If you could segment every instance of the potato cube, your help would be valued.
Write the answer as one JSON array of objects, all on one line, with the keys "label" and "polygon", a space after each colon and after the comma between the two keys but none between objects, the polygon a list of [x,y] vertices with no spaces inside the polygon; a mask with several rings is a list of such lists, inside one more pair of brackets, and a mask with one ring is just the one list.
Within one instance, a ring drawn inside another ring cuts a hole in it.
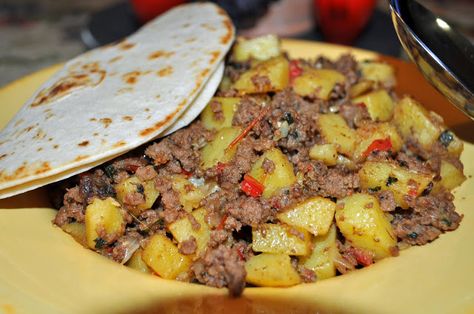
[{"label": "potato cube", "polygon": [[351,86],[349,93],[350,97],[353,98],[363,95],[368,92],[372,90],[376,84],[373,81],[369,80],[362,80],[357,83]]},{"label": "potato cube", "polygon": [[246,280],[249,283],[260,286],[277,287],[284,287],[299,284],[301,280],[299,274],[293,267],[291,263],[291,259],[288,255],[282,254],[277,254],[264,253],[252,257],[245,263],[245,268],[247,273]]},{"label": "potato cube", "polygon": [[339,152],[347,156],[352,157],[356,142],[356,134],[354,130],[349,127],[343,117],[337,114],[328,113],[330,114],[321,114],[318,118],[318,123],[319,129],[326,143],[332,144],[336,144]]},{"label": "potato cube", "polygon": [[393,248],[398,244],[390,223],[388,219],[380,208],[378,199],[374,196],[367,194],[357,193],[338,201],[338,205],[336,209],[336,222],[340,231],[344,236],[354,247],[364,249],[373,253],[376,260],[391,256]]},{"label": "potato cube", "polygon": [[207,223],[205,218],[207,213],[203,207],[192,212],[192,215],[199,224],[201,228],[195,230],[188,217],[185,217],[178,220],[169,225],[168,227],[174,238],[179,244],[193,237],[196,239],[197,246],[197,250],[196,255],[198,256],[205,252],[208,243],[210,238],[210,229]]},{"label": "potato cube", "polygon": [[317,196],[308,199],[285,211],[278,214],[277,218],[281,221],[289,225],[302,228],[317,236],[326,234],[333,220],[335,211],[336,204],[330,200],[322,197]]},{"label": "potato cube", "polygon": [[137,249],[125,265],[131,268],[143,273],[147,273],[151,274],[152,272],[145,262],[143,261],[142,256],[143,250],[141,249]]},{"label": "potato cube", "polygon": [[322,280],[336,276],[336,269],[334,260],[338,253],[336,238],[337,233],[335,224],[332,224],[327,234],[315,237],[313,241],[313,247],[311,255],[300,259],[300,264],[309,269],[314,271],[318,280]]},{"label": "potato cube", "polygon": [[385,89],[380,89],[359,97],[352,99],[352,103],[356,104],[361,103],[365,104],[371,119],[375,121],[389,121],[392,117],[393,113],[394,103],[391,97]]},{"label": "potato cube", "polygon": [[377,62],[368,62],[362,63],[360,65],[362,77],[367,80],[375,81],[380,83],[386,87],[394,86],[396,82],[395,75],[393,67],[388,64]]},{"label": "potato cube", "polygon": [[172,186],[173,190],[179,193],[179,199],[180,203],[185,211],[190,212],[194,209],[199,207],[201,200],[205,198],[211,191],[215,184],[203,184],[199,186],[196,186],[183,175],[173,175],[172,178]]},{"label": "potato cube", "polygon": [[177,276],[185,272],[187,272],[192,262],[191,258],[180,253],[176,245],[172,241],[162,234],[155,234],[150,238],[143,251],[142,258],[147,265],[156,273],[161,277],[167,279],[176,279]]},{"label": "potato cube", "polygon": [[296,255],[300,256],[309,254],[310,236],[306,230],[294,227],[284,225],[267,223],[269,224],[262,224],[257,227],[252,228],[252,247],[253,251],[279,254]]},{"label": "potato cube", "polygon": [[287,59],[281,56],[280,56],[259,63],[247,71],[241,74],[241,75],[234,83],[233,87],[239,92],[243,94],[263,93],[280,91],[287,87],[289,83],[289,63]]},{"label": "potato cube", "polygon": [[362,189],[381,190],[392,190],[397,205],[405,209],[409,207],[404,197],[405,195],[409,195],[413,197],[419,196],[427,187],[434,177],[434,174],[430,174],[417,172],[403,168],[395,164],[387,162],[366,161],[359,171],[360,183]]},{"label": "potato cube", "polygon": [[320,69],[306,68],[300,76],[296,77],[293,81],[293,88],[296,94],[304,97],[307,96],[314,96],[319,99],[328,100],[330,95],[336,84],[341,84],[345,82],[345,76],[339,72],[335,70],[325,69]]},{"label": "potato cube", "polygon": [[223,128],[219,130],[212,141],[208,143],[202,148],[201,153],[201,158],[202,166],[205,170],[214,166],[219,162],[227,162],[231,160],[235,154],[237,145],[231,148],[232,149],[227,149],[230,143],[241,133],[241,129],[237,127],[230,127],[226,128]]},{"label": "potato cube", "polygon": [[311,159],[316,160],[322,161],[325,165],[332,166],[336,165],[338,156],[337,149],[337,145],[335,144],[316,144],[309,150],[309,155]]},{"label": "potato cube", "polygon": [[399,134],[397,130],[392,124],[386,123],[381,123],[379,124],[366,124],[357,129],[356,133],[357,135],[357,143],[354,152],[354,159],[358,161],[362,161],[367,157],[365,154],[370,145],[376,140],[383,140],[389,138],[392,145],[391,152],[398,152],[403,145],[403,141]]},{"label": "potato cube", "polygon": [[142,182],[137,176],[132,176],[128,178],[115,185],[115,189],[117,194],[117,198],[121,204],[125,204],[125,197],[130,193],[140,193],[144,195],[145,202],[139,205],[133,206],[124,206],[128,211],[137,216],[146,210],[151,208],[158,197],[159,193],[155,186],[155,184],[153,180]]},{"label": "potato cube", "polygon": [[121,210],[121,206],[117,201],[110,197],[104,200],[96,198],[86,207],[85,216],[85,224],[87,245],[92,249],[100,249],[103,245],[111,243],[120,237],[124,233],[125,227],[125,222]]},{"label": "potato cube", "polygon": [[395,107],[393,120],[403,138],[408,139],[413,138],[420,144],[423,149],[431,151],[432,146],[438,139],[442,131],[440,126],[432,118],[431,114],[420,104],[411,98],[405,97],[399,101]]},{"label": "potato cube", "polygon": [[[256,161],[251,170],[250,175],[262,184],[264,185],[264,190],[262,195],[264,198],[268,198],[276,192],[283,188],[287,188],[296,182],[296,177],[294,173],[293,167],[286,156],[278,148],[274,148],[267,151]],[[272,161],[275,167],[272,173],[266,173],[262,167],[262,165],[265,159]]]},{"label": "potato cube", "polygon": [[443,187],[449,191],[450,191],[459,186],[466,180],[466,178],[462,170],[456,168],[453,164],[446,160],[442,160],[441,163],[440,172],[441,180],[435,184],[433,188],[433,192],[437,192]]},{"label": "potato cube", "polygon": [[246,39],[242,37],[238,37],[232,51],[232,60],[239,62],[247,61],[250,59],[262,60],[267,60],[273,57],[281,55],[280,42],[277,36],[272,34],[261,36],[250,39]]},{"label": "potato cube", "polygon": [[[236,112],[241,99],[237,97],[213,97],[209,103],[205,108],[201,114],[200,117],[204,127],[209,130],[216,129],[214,130],[219,130],[226,127],[231,127],[234,114]],[[221,109],[221,113],[217,117],[213,110],[210,103],[216,102],[220,103]]]}]

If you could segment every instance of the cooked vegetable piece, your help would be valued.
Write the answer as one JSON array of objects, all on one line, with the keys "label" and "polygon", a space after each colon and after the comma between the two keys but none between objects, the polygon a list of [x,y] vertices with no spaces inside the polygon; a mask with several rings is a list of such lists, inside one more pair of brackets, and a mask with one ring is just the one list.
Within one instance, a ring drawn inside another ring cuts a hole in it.
[{"label": "cooked vegetable piece", "polygon": [[173,190],[179,193],[179,200],[185,211],[190,212],[194,209],[199,207],[201,200],[207,196],[211,191],[216,184],[210,183],[203,183],[202,185],[196,186],[184,175],[173,175],[172,178],[172,186]]},{"label": "cooked vegetable piece", "polygon": [[237,127],[221,128],[216,134],[213,140],[205,145],[201,151],[201,157],[202,167],[206,169],[216,165],[219,161],[223,163],[230,161],[233,157],[237,148],[235,147],[228,149],[229,144],[241,133],[241,129]]},{"label": "cooked vegetable piece", "polygon": [[336,242],[336,225],[332,224],[328,232],[324,235],[320,235],[314,238],[312,245],[312,253],[308,256],[300,259],[300,264],[309,269],[314,271],[318,280],[327,279],[336,275],[336,269],[334,260],[338,253],[338,250]]},{"label": "cooked vegetable piece", "polygon": [[378,199],[374,196],[367,194],[357,193],[338,201],[338,205],[336,209],[336,222],[339,229],[346,239],[352,246],[372,252],[377,260],[392,255],[392,251],[398,243],[388,219],[380,208]]},{"label": "cooked vegetable piece", "polygon": [[292,83],[295,93],[301,96],[314,96],[324,100],[328,100],[330,95],[336,84],[343,84],[345,81],[345,76],[336,70],[324,69],[305,68],[302,74],[295,78]]},{"label": "cooked vegetable piece", "polygon": [[147,265],[162,278],[169,279],[176,279],[181,273],[187,272],[192,262],[191,258],[178,252],[177,246],[172,241],[162,234],[155,234],[150,238],[143,251],[142,258]]},{"label": "cooked vegetable piece", "polygon": [[354,104],[361,103],[365,104],[369,113],[371,119],[375,121],[389,121],[392,117],[393,112],[394,104],[392,99],[385,89],[380,89],[358,97],[351,100]]},{"label": "cooked vegetable piece", "polygon": [[284,287],[298,284],[301,280],[299,274],[293,267],[291,263],[291,259],[288,255],[282,254],[277,254],[264,253],[252,257],[245,263],[245,268],[247,273],[246,282],[260,286],[277,287]]},{"label": "cooked vegetable piece", "polygon": [[[264,186],[264,190],[262,195],[265,199],[269,197],[279,190],[290,186],[297,181],[294,172],[293,167],[286,156],[277,148],[272,148],[264,153],[256,162],[253,166],[250,175]],[[262,166],[265,159],[270,160],[275,166],[272,173],[266,173]]]},{"label": "cooked vegetable piece", "polygon": [[353,98],[360,96],[370,91],[374,88],[375,84],[373,81],[369,80],[362,80],[357,83],[351,86],[349,93],[350,97]]},{"label": "cooked vegetable piece", "polygon": [[[358,128],[356,132],[358,141],[354,151],[354,159],[360,161],[366,158],[372,151],[377,150],[389,150],[393,152],[398,152],[401,148],[403,144],[403,141],[398,133],[397,129],[392,125],[388,123],[382,123],[374,124],[365,124]],[[380,149],[384,146],[378,145],[374,145],[374,142],[378,140],[386,140],[387,138],[390,142],[388,149]]]},{"label": "cooked vegetable piece", "polygon": [[125,227],[125,222],[121,210],[121,206],[117,201],[110,197],[109,197],[104,200],[98,198],[94,198],[92,202],[86,207],[85,216],[85,224],[87,245],[92,249],[99,249],[103,246],[112,242],[119,238],[124,233]]},{"label": "cooked vegetable piece", "polygon": [[64,225],[60,227],[67,233],[71,235],[75,240],[84,246],[87,246],[86,237],[86,232],[85,223],[72,222],[70,223],[64,224]]},{"label": "cooked vegetable piece", "polygon": [[334,217],[336,204],[330,200],[322,197],[317,196],[308,199],[285,211],[278,214],[277,218],[281,221],[289,225],[305,229],[315,235],[323,235],[327,233]]},{"label": "cooked vegetable piece", "polygon": [[443,187],[449,191],[450,191],[459,186],[466,180],[466,178],[462,171],[454,166],[453,164],[446,160],[442,160],[441,163],[440,172],[441,180],[435,183],[433,188],[433,192],[437,192]]},{"label": "cooked vegetable piece", "polygon": [[370,80],[378,82],[382,84],[386,87],[390,87],[394,85],[396,81],[393,67],[388,64],[377,62],[367,62],[360,64],[362,77],[367,80]]},{"label": "cooked vegetable piece", "polygon": [[210,238],[210,229],[205,219],[207,211],[203,208],[195,209],[191,214],[194,218],[199,224],[199,228],[194,230],[193,225],[187,216],[178,220],[169,225],[169,229],[174,238],[179,244],[193,237],[196,239],[197,248],[196,257],[205,252],[208,243]]},{"label": "cooked vegetable piece", "polygon": [[133,193],[139,193],[144,195],[145,202],[139,205],[131,206],[130,205],[124,206],[128,210],[133,214],[137,216],[141,214],[144,210],[150,209],[158,197],[160,192],[155,188],[155,184],[153,180],[142,182],[137,176],[132,176],[128,178],[115,185],[115,189],[117,194],[117,199],[121,204],[125,204],[127,195]]},{"label": "cooked vegetable piece", "polygon": [[[232,120],[235,112],[241,99],[237,97],[213,97],[209,103],[205,108],[201,114],[200,118],[205,128],[210,130],[214,129],[219,130],[223,128],[232,126]],[[213,109],[211,104],[215,102],[220,104],[221,109],[219,113],[214,113]]]},{"label": "cooked vegetable piece", "polygon": [[243,176],[245,177],[241,183],[241,190],[246,194],[249,196],[254,197],[260,197],[262,194],[264,190],[264,186],[254,178],[247,174]]},{"label": "cooked vegetable piece", "polygon": [[343,117],[337,114],[328,113],[330,114],[321,114],[318,119],[318,123],[319,129],[326,143],[335,144],[337,145],[338,152],[350,157],[352,156],[355,147],[356,141],[356,134],[354,130],[349,127]]},{"label": "cooked vegetable piece", "polygon": [[437,121],[438,117],[433,113],[428,111],[420,104],[413,99],[408,97],[405,97],[397,103],[395,107],[393,120],[401,135],[405,140],[410,139],[415,139],[420,144],[422,148],[428,151],[431,151],[432,146],[438,139],[442,131],[440,126]]},{"label": "cooked vegetable piece", "polygon": [[233,86],[238,92],[246,94],[273,92],[282,90],[288,86],[289,80],[289,63],[287,59],[281,56],[279,57],[275,57],[257,64],[246,72],[242,73]]},{"label": "cooked vegetable piece", "polygon": [[242,37],[238,37],[234,45],[232,53],[232,58],[234,61],[241,62],[247,61],[251,59],[260,60],[267,60],[273,57],[275,57],[281,54],[280,46],[280,42],[277,36],[270,34],[269,35],[261,36],[249,39],[246,39]]},{"label": "cooked vegetable piece", "polygon": [[262,224],[257,227],[252,228],[252,249],[256,252],[276,253],[301,256],[309,254],[310,236],[304,229],[283,225],[267,223],[268,224]]},{"label": "cooked vegetable piece", "polygon": [[144,261],[143,261],[142,257],[143,251],[142,249],[137,249],[125,265],[140,272],[145,273],[152,273],[150,269]]},{"label": "cooked vegetable piece", "polygon": [[360,183],[362,189],[381,190],[392,190],[397,205],[403,208],[408,208],[408,205],[405,199],[405,194],[414,197],[419,196],[427,187],[432,180],[435,174],[430,174],[418,172],[404,168],[392,163],[385,162],[366,161],[359,171]]},{"label": "cooked vegetable piece", "polygon": [[338,153],[337,152],[337,145],[335,144],[316,144],[310,149],[309,154],[310,158],[315,160],[319,160],[323,162],[325,164],[329,166],[333,166],[337,164]]}]

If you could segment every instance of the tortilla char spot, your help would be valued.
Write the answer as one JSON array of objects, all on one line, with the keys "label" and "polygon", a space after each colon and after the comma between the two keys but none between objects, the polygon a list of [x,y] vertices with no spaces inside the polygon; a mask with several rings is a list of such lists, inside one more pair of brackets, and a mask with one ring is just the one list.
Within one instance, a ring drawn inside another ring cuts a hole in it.
[{"label": "tortilla char spot", "polygon": [[113,145],[114,148],[119,147],[126,145],[126,142],[122,140],[118,142]]},{"label": "tortilla char spot", "polygon": [[151,119],[151,115],[149,115],[146,117],[146,121],[147,120]]},{"label": "tortilla char spot", "polygon": [[125,88],[121,88],[117,91],[116,95],[117,93],[117,95],[131,92],[134,90],[132,87],[123,87]]},{"label": "tortilla char spot", "polygon": [[208,30],[213,32],[217,30],[214,26],[207,24],[209,23],[204,23],[200,25],[202,26],[202,27]]},{"label": "tortilla char spot", "polygon": [[19,119],[19,120],[15,122],[14,126],[17,127],[22,123],[24,122],[24,119]]},{"label": "tortilla char spot", "polygon": [[169,121],[179,112],[181,112],[182,108],[182,107],[186,105],[189,99],[185,99],[181,101],[181,102],[173,112],[168,115],[162,120],[156,123],[151,127],[145,129],[139,132],[139,136],[145,137],[151,134],[164,125]]},{"label": "tortilla char spot", "polygon": [[224,21],[224,26],[227,30],[227,33],[223,36],[220,39],[221,44],[226,44],[231,40],[233,32],[233,27],[231,21],[227,20]]},{"label": "tortilla char spot", "polygon": [[185,40],[186,43],[191,43],[196,41],[198,39],[195,37],[191,37]]},{"label": "tortilla char spot", "polygon": [[156,99],[160,99],[161,97],[161,95],[156,95],[155,97]]},{"label": "tortilla char spot", "polygon": [[136,45],[133,43],[128,42],[126,40],[122,41],[122,42],[118,44],[118,48],[122,50],[128,50],[134,47]]},{"label": "tortilla char spot", "polygon": [[123,75],[122,78],[123,79],[125,83],[132,84],[136,83],[138,79],[138,78],[141,74],[141,72],[139,71],[131,71],[133,72],[129,72]]},{"label": "tortilla char spot", "polygon": [[89,143],[89,141],[87,140],[84,141],[78,144],[78,146],[84,147],[88,145]]},{"label": "tortilla char spot", "polygon": [[42,139],[46,137],[46,133],[41,129],[39,129],[33,137],[33,139],[38,140]]},{"label": "tortilla char spot", "polygon": [[186,28],[190,26],[190,24],[188,23],[186,23],[181,26],[184,28]]},{"label": "tortilla char spot", "polygon": [[153,60],[158,58],[163,57],[167,58],[170,57],[176,53],[172,51],[157,50],[157,51],[151,53],[148,57],[149,60]]},{"label": "tortilla char spot", "polygon": [[112,58],[108,61],[109,65],[111,63],[113,63],[123,58],[123,56],[117,56]]},{"label": "tortilla char spot", "polygon": [[122,120],[127,121],[132,121],[133,119],[133,117],[131,116],[125,115],[127,116],[123,116],[122,119]]},{"label": "tortilla char spot", "polygon": [[[150,108],[145,108],[144,110],[145,112],[149,112],[150,110]],[[159,95],[158,94],[158,96],[159,96]]]},{"label": "tortilla char spot", "polygon": [[23,132],[29,133],[27,132],[29,132],[33,129],[34,129],[35,126],[30,126],[26,127],[24,130],[23,128]]},{"label": "tortilla char spot", "polygon": [[48,171],[52,169],[51,168],[48,162],[43,162],[39,169],[38,168],[35,172],[35,174],[40,174]]},{"label": "tortilla char spot", "polygon": [[104,127],[106,128],[112,123],[112,119],[108,118],[102,118],[99,120],[103,125],[104,123]]},{"label": "tortilla char spot", "polygon": [[5,154],[0,155],[0,160],[6,157],[7,156],[9,155],[5,153]]},{"label": "tortilla char spot", "polygon": [[171,66],[166,66],[166,67],[161,69],[157,71],[157,75],[161,77],[167,76],[173,73],[173,67]]},{"label": "tortilla char spot", "polygon": [[100,134],[98,132],[94,132],[93,135],[94,136],[98,136]]},{"label": "tortilla char spot", "polygon": [[89,157],[88,155],[79,155],[73,160],[77,162],[85,159]]},{"label": "tortilla char spot", "polygon": [[54,139],[51,137],[47,139],[49,140],[47,141],[52,141]]},{"label": "tortilla char spot", "polygon": [[58,143],[57,145],[56,143],[53,147],[54,149],[58,149],[59,147]]},{"label": "tortilla char spot", "polygon": [[211,53],[211,57],[210,64],[216,63],[214,62],[219,58],[220,54],[220,52],[218,51],[212,51]]},{"label": "tortilla char spot", "polygon": [[41,148],[40,146],[38,149],[37,147],[37,152],[39,152],[43,150],[42,146]]}]

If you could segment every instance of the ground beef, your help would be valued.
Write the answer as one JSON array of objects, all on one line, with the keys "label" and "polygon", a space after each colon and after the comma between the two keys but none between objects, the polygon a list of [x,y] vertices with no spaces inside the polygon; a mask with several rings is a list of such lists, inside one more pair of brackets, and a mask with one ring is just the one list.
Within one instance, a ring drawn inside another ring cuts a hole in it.
[{"label": "ground beef", "polygon": [[154,179],[157,175],[157,173],[152,165],[148,165],[146,166],[142,166],[138,168],[137,169],[135,175],[142,181],[146,181]]},{"label": "ground beef", "polygon": [[182,241],[179,246],[179,252],[185,255],[191,255],[195,253],[197,248],[197,243],[195,237],[191,236],[188,240]]},{"label": "ground beef", "polygon": [[271,174],[273,173],[275,169],[275,165],[273,161],[269,159],[265,158],[262,163],[262,168],[266,174]]},{"label": "ground beef", "polygon": [[131,231],[119,238],[114,244],[112,252],[110,257],[115,261],[123,264],[127,262],[135,251],[140,247],[140,242],[143,238],[143,236],[137,232]]},{"label": "ground beef", "polygon": [[59,210],[53,222],[57,225],[61,226],[72,221],[80,222],[84,221],[85,208],[84,204],[84,200],[80,192],[79,187],[76,186],[70,189],[67,189],[67,191],[63,198],[63,206]]},{"label": "ground beef", "polygon": [[229,294],[232,296],[238,296],[242,293],[245,283],[246,272],[244,266],[245,264],[235,248],[230,248],[224,245],[219,245],[217,248],[208,250],[203,258],[199,259],[193,264],[191,268],[195,276],[198,281],[207,285],[215,287],[223,287],[227,286],[229,289]]},{"label": "ground beef", "polygon": [[346,77],[347,82],[351,85],[355,84],[358,80],[359,75],[358,74],[358,65],[356,61],[352,55],[348,54],[343,54],[334,64],[334,68],[345,75]]},{"label": "ground beef", "polygon": [[365,122],[370,120],[370,116],[367,110],[366,106],[362,105],[348,103],[344,103],[339,107],[339,111],[341,115],[346,121],[351,128],[359,127]]},{"label": "ground beef", "polygon": [[271,206],[266,202],[262,199],[258,199],[251,197],[244,196],[240,196],[240,197],[224,205],[224,210],[235,218],[239,221],[246,225],[255,226],[262,223],[266,222],[273,214]]},{"label": "ground beef", "polygon": [[377,196],[379,200],[381,209],[386,212],[390,212],[395,210],[397,206],[394,196],[393,192],[389,190],[385,190],[378,193],[377,192]]},{"label": "ground beef", "polygon": [[395,233],[400,240],[411,245],[422,245],[432,241],[438,237],[443,232],[456,229],[459,226],[462,216],[455,212],[453,202],[452,204],[453,197],[451,193],[444,191],[434,195],[424,196],[414,199],[410,205],[411,209],[406,210],[400,209],[393,214],[394,218],[392,223]]},{"label": "ground beef", "polygon": [[222,105],[219,101],[213,100],[209,103],[209,105],[213,114],[213,118],[217,121],[223,121],[224,119],[224,115],[222,109]]},{"label": "ground beef", "polygon": [[87,172],[80,175],[79,186],[79,192],[82,198],[87,203],[91,202],[95,197],[102,199],[115,196],[115,191],[114,187],[110,178],[106,176],[104,172],[100,169],[97,169],[92,172]]},{"label": "ground beef", "polygon": [[161,199],[162,204],[164,209],[162,215],[166,223],[171,223],[178,219],[182,214],[182,206],[179,199],[179,193],[173,190],[171,180],[165,177],[159,176],[155,178],[155,188],[159,191]]}]

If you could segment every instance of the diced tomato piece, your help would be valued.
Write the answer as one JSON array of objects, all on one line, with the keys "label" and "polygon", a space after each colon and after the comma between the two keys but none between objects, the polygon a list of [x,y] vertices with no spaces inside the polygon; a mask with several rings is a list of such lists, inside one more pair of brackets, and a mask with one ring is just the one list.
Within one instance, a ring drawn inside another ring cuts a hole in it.
[{"label": "diced tomato piece", "polygon": [[139,167],[138,165],[134,165],[130,164],[126,166],[126,169],[128,172],[135,173],[136,171]]},{"label": "diced tomato piece", "polygon": [[192,173],[188,171],[183,168],[181,168],[181,173],[187,177],[188,178],[192,176]]},{"label": "diced tomato piece", "polygon": [[295,80],[294,79],[302,74],[303,70],[300,66],[298,60],[291,60],[289,64],[290,80],[291,81]]},{"label": "diced tomato piece", "polygon": [[389,137],[388,138],[382,139],[377,139],[372,142],[367,149],[363,154],[364,157],[366,157],[372,153],[374,151],[388,151],[392,149],[392,143]]},{"label": "diced tomato piece", "polygon": [[368,252],[364,250],[356,248],[352,248],[351,252],[356,259],[358,263],[364,266],[368,266],[374,263],[373,258],[373,256]]},{"label": "diced tomato piece", "polygon": [[241,190],[246,194],[249,196],[253,197],[257,197],[261,196],[264,190],[264,186],[258,181],[250,175],[246,174],[244,177],[244,179],[241,183]]},{"label": "diced tomato piece", "polygon": [[227,164],[220,162],[218,162],[216,166],[216,170],[220,173],[222,173],[225,168],[227,165]]}]

